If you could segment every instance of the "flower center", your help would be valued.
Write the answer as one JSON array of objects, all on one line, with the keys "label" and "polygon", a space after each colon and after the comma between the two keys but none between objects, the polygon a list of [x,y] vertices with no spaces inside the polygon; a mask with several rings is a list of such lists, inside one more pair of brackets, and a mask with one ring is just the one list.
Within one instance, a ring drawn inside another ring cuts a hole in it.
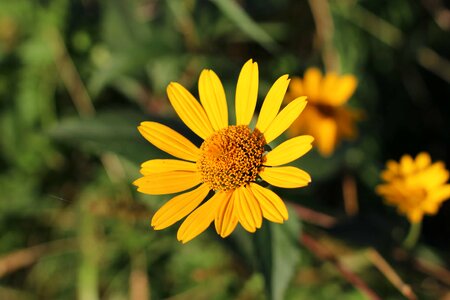
[{"label": "flower center", "polygon": [[225,191],[231,190],[239,187],[249,182],[255,181],[262,165],[264,161],[264,147],[266,143],[263,134],[256,129],[252,132],[246,125],[240,125],[236,126],[230,126],[216,132],[210,137],[204,141],[200,148],[203,153],[197,162],[197,166],[202,176],[204,182],[208,184],[211,189]]},{"label": "flower center", "polygon": [[319,112],[320,113],[326,117],[333,117],[336,115],[336,111],[335,107],[331,106],[332,105],[320,104],[315,104],[315,106]]}]

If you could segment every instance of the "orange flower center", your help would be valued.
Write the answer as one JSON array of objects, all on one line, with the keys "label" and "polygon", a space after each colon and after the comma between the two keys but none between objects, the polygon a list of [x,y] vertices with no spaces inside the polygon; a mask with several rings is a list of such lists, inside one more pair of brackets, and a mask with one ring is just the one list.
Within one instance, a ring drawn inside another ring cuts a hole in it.
[{"label": "orange flower center", "polygon": [[330,105],[324,104],[316,104],[314,105],[321,114],[326,117],[335,117],[336,113],[336,108]]},{"label": "orange flower center", "polygon": [[230,126],[216,132],[210,137],[204,141],[200,148],[202,152],[201,158],[197,161],[197,166],[203,178],[203,182],[208,184],[210,188],[214,190],[227,191],[237,188],[245,184],[256,180],[257,176],[264,161],[264,147],[266,144],[263,134],[256,129],[252,132],[246,125],[239,125],[237,126]]}]

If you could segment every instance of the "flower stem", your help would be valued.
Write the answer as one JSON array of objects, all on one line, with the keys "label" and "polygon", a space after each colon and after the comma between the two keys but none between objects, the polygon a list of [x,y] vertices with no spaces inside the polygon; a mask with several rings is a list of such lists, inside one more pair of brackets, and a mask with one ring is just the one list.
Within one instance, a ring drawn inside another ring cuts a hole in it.
[{"label": "flower stem", "polygon": [[420,235],[422,222],[421,221],[419,222],[412,222],[409,230],[408,234],[403,243],[404,247],[408,249],[412,249],[416,244]]}]

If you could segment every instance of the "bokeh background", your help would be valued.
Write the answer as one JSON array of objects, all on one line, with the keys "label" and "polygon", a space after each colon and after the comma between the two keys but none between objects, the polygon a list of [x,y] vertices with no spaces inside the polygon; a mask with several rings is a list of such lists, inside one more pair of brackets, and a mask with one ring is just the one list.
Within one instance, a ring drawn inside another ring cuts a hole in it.
[{"label": "bokeh background", "polygon": [[[422,233],[418,244],[410,251],[401,246],[409,227],[406,217],[397,214],[395,208],[386,206],[374,190],[386,160],[427,150],[434,159],[450,164],[450,10],[442,0],[313,0],[307,1],[285,0],[55,0],[13,1],[1,0],[0,9],[0,299],[375,299],[450,299],[450,201],[444,204],[438,214],[424,219]],[[263,99],[271,84],[281,75],[301,76],[311,66],[357,76],[359,85],[348,106],[364,111],[357,138],[340,144],[331,157],[323,158],[315,149],[297,162],[312,175],[313,183],[304,189],[275,191],[290,205],[290,220],[283,225],[265,224],[254,236],[240,229],[226,239],[220,239],[211,229],[185,246],[176,241],[176,226],[157,232],[150,228],[151,215],[170,197],[138,194],[130,183],[137,178],[140,162],[165,155],[141,138],[136,128],[141,121],[156,120],[173,127],[195,140],[170,107],[164,90],[170,81],[178,81],[196,95],[198,76],[203,68],[212,68],[223,81],[228,100],[232,102],[239,69],[250,57],[258,62],[260,71],[259,99]]]}]

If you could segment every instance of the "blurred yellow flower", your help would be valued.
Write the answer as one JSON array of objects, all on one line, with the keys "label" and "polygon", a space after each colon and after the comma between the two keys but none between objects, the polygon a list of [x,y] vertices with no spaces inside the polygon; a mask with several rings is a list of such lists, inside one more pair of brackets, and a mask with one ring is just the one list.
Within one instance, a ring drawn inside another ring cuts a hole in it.
[{"label": "blurred yellow flower", "polygon": [[449,178],[449,172],[446,170],[443,162],[431,163],[431,159],[428,153],[422,152],[416,156],[415,160],[409,155],[403,155],[399,163],[391,160],[387,162],[386,169],[381,173],[381,177],[386,183],[378,185],[376,189],[377,193],[385,198],[386,202],[391,205],[397,206],[399,213],[406,215],[411,223],[416,223],[421,221],[424,214],[432,215],[436,214],[442,202],[450,198],[450,184],[446,184]]},{"label": "blurred yellow flower", "polygon": [[[282,223],[288,219],[288,212],[281,198],[270,190],[258,184],[261,179],[275,186],[285,188],[296,188],[308,185],[311,180],[310,175],[301,169],[291,166],[282,166],[300,157],[310,150],[313,137],[304,135],[292,138],[282,143],[269,152],[265,146],[283,133],[301,113],[306,105],[306,97],[297,98],[279,112],[285,94],[290,80],[287,75],[282,76],[273,84],[264,101],[254,130],[249,127],[257,103],[258,85],[258,64],[249,60],[242,68],[237,83],[235,99],[236,125],[229,125],[227,103],[223,86],[220,80],[212,70],[202,70],[199,80],[199,91],[200,103],[180,84],[173,82],[168,85],[167,92],[170,102],[180,118],[191,130],[204,140],[199,148],[177,132],[162,124],[153,122],[143,122],[138,128],[141,133],[149,142],[179,159],[155,159],[143,163],[140,171],[143,176],[134,182],[140,192],[153,195],[177,193],[193,188],[194,189],[176,196],[160,208],[152,218],[151,225],[157,230],[165,228],[187,216],[177,232],[177,239],[184,243],[202,233],[214,220],[216,232],[223,237],[229,236],[239,222],[250,233],[261,227],[263,217],[272,222]],[[214,194],[207,201],[203,201],[212,190]]]},{"label": "blurred yellow flower", "polygon": [[358,134],[354,124],[356,120],[360,119],[360,112],[350,110],[344,106],[354,92],[357,86],[357,79],[352,75],[339,76],[331,72],[323,76],[320,70],[316,68],[309,68],[305,73],[303,79],[293,77],[287,94],[286,101],[289,102],[300,96],[308,96],[309,104],[300,118],[295,121],[288,131],[292,137],[300,133],[304,133],[312,135],[315,139],[318,151],[324,156],[328,156],[332,154],[335,148],[341,139],[348,138],[353,138]]}]

